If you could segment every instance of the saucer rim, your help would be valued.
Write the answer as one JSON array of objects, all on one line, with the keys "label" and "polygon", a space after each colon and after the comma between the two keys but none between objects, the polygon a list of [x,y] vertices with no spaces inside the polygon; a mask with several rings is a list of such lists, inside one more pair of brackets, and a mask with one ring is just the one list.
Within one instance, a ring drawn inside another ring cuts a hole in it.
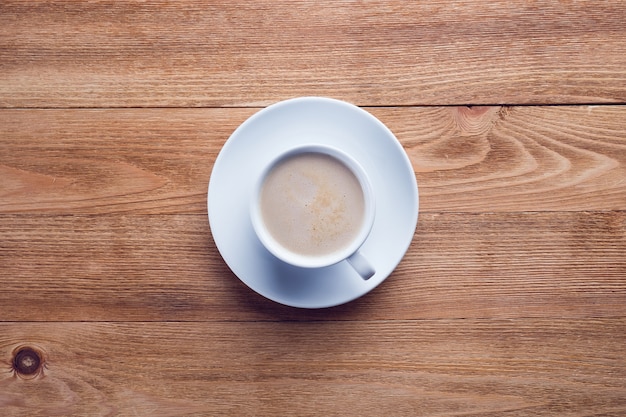
[{"label": "saucer rim", "polygon": [[[208,220],[213,234],[216,220],[211,201],[212,191],[221,166],[246,128],[269,113],[277,111],[284,106],[289,106],[304,102],[346,107],[350,112],[356,112],[359,118],[364,117],[378,126],[384,133],[386,142],[384,146],[389,148],[388,154],[395,153],[394,157],[404,162],[402,170],[412,174],[406,177],[404,186],[412,190],[411,196],[406,197],[406,201],[410,201],[412,208],[411,223],[406,219],[406,225],[411,237],[395,250],[394,256],[399,255],[397,262],[392,262],[393,265],[389,271],[378,277],[366,286],[355,287],[351,294],[346,294],[338,301],[326,301],[322,299],[292,300],[287,296],[281,297],[264,290],[262,285],[257,285],[261,280],[241,276],[241,268],[233,264],[239,264],[243,261],[237,261],[235,256],[225,254],[219,236],[213,235],[213,239],[222,258],[227,265],[237,278],[253,291],[274,302],[292,307],[310,309],[326,308],[345,304],[363,296],[377,287],[390,276],[404,257],[412,242],[417,225],[419,214],[419,192],[412,165],[409,158],[401,144],[389,128],[373,115],[362,108],[344,101],[326,97],[306,96],[279,101],[256,112],[238,126],[223,145],[215,161],[209,182],[207,197]],[[311,268],[312,272],[320,276],[324,270],[333,266],[324,268]],[[279,259],[273,258],[273,262],[283,264]],[[363,245],[373,238],[370,234]],[[374,223],[386,221],[375,218]],[[253,230],[248,230],[252,235],[256,236]],[[259,252],[259,258],[265,255]],[[326,144],[321,144],[325,146],[335,146]],[[343,149],[344,153],[351,154]]]}]

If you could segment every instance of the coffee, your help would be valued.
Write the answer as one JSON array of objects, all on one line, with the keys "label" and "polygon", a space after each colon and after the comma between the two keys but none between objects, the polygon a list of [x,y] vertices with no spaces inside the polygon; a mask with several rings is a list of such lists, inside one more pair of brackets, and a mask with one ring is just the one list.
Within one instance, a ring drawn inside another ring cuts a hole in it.
[{"label": "coffee", "polygon": [[262,185],[259,198],[261,216],[266,228],[276,241],[289,251],[306,256],[322,256],[330,254],[349,246],[358,235],[364,221],[365,211],[365,197],[359,181],[352,171],[338,159],[322,153],[312,152],[305,152],[287,158],[278,162],[269,172]]}]

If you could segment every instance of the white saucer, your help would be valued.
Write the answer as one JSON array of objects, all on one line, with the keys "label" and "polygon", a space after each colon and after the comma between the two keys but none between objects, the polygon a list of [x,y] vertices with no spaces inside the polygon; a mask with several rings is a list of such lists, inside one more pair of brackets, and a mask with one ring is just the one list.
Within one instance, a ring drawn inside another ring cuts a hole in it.
[{"label": "white saucer", "polygon": [[[213,238],[222,257],[237,277],[254,291],[278,303],[300,308],[321,308],[339,305],[355,299],[369,292],[387,278],[399,263],[410,245],[417,225],[418,209],[418,191],[413,168],[402,146],[388,128],[366,111],[346,102],[320,97],[303,97],[276,103],[256,113],[236,129],[223,147],[214,164],[208,188],[208,215]],[[331,145],[349,154],[360,163],[369,176],[376,201],[376,216],[372,230],[361,251],[376,269],[375,275],[367,281],[362,279],[346,261],[322,269],[306,269],[290,266],[275,258],[261,245],[251,225],[249,207],[254,185],[265,166],[279,154],[292,147],[312,143]]]}]

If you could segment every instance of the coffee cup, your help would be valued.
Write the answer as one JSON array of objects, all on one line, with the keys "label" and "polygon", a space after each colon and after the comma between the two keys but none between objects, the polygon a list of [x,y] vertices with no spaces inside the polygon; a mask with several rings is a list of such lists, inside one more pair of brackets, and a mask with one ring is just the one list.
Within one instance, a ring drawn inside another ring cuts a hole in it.
[{"label": "coffee cup", "polygon": [[270,253],[285,263],[302,268],[323,268],[346,260],[365,281],[374,275],[375,270],[360,251],[372,228],[375,214],[375,200],[367,174],[356,160],[339,149],[325,145],[311,144],[290,149],[276,157],[264,170],[255,187],[250,205],[251,221],[256,234],[263,245]]}]

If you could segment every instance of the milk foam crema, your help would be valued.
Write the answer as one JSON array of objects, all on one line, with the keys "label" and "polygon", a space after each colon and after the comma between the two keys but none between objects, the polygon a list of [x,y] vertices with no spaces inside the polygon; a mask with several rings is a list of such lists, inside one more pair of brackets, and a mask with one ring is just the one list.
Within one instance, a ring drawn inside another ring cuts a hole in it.
[{"label": "milk foam crema", "polygon": [[277,242],[286,249],[297,254],[307,256],[324,256],[340,250],[350,245],[358,235],[365,218],[365,197],[360,183],[352,171],[339,160],[327,154],[312,152],[307,152],[291,156],[279,162],[270,171],[263,182],[259,198],[262,219],[268,231]]}]

